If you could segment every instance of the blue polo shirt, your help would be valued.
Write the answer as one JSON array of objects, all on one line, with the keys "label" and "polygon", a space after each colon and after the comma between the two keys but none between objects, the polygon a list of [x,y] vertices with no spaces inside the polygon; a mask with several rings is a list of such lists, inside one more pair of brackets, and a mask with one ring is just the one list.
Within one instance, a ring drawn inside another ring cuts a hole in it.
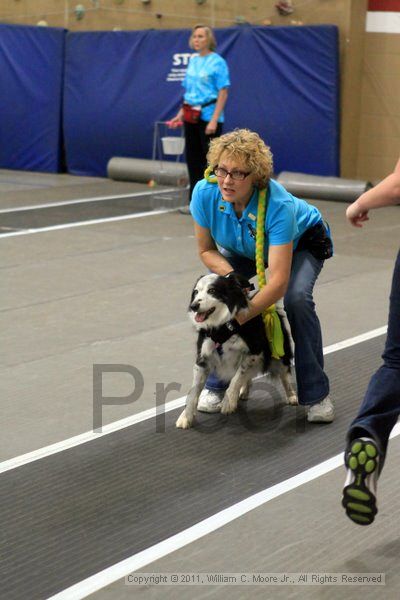
[{"label": "blue polo shirt", "polygon": [[[204,56],[197,55],[193,55],[189,62],[185,78],[182,84],[185,89],[184,100],[192,106],[201,105],[211,100],[216,99],[220,90],[230,85],[229,71],[226,61],[218,54],[213,52]],[[202,108],[201,119],[207,121],[211,120],[215,108],[215,104]],[[218,120],[223,123],[224,117],[222,112]]]},{"label": "blue polo shirt", "polygon": [[[211,236],[216,243],[231,252],[255,260],[255,246],[258,198],[258,190],[255,189],[249,203],[239,219],[236,214],[232,204],[223,200],[217,184],[208,182],[204,179],[197,183],[194,189],[190,206],[191,213],[197,224],[210,230]],[[268,186],[268,204],[265,225],[265,238],[264,257],[267,262],[269,246],[281,245],[292,242],[295,250],[299,239],[305,231],[322,220],[321,214],[317,208],[287,192],[284,187],[274,180],[270,180]]]}]

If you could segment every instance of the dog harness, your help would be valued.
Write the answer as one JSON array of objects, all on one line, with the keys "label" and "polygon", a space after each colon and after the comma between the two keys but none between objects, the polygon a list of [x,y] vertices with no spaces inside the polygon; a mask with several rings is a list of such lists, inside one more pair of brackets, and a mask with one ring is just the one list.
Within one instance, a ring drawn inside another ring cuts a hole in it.
[{"label": "dog harness", "polygon": [[[264,262],[265,222],[267,207],[267,190],[264,188],[258,191],[258,205],[256,231],[256,253],[255,260],[258,284],[260,291],[266,284],[265,267]],[[284,338],[280,319],[276,310],[275,303],[264,310],[262,314],[267,336],[271,351],[272,357],[278,359],[284,356]],[[210,165],[205,171],[204,176],[207,181],[211,183],[217,183],[217,178],[213,174],[213,170]]]}]

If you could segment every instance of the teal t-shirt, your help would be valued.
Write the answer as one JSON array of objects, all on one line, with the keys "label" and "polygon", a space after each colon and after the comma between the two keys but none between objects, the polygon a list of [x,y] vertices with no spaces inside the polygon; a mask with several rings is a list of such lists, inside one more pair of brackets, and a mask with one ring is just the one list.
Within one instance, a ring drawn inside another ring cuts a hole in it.
[{"label": "teal t-shirt", "polygon": [[[231,252],[254,260],[258,201],[258,190],[255,189],[249,203],[239,219],[236,214],[232,204],[223,200],[217,184],[210,183],[203,179],[197,183],[193,191],[190,209],[194,220],[201,226],[209,229],[213,240],[219,245]],[[268,205],[265,223],[265,238],[264,257],[267,262],[269,246],[286,244],[292,242],[295,249],[302,234],[309,228],[322,221],[322,216],[318,209],[305,201],[294,196],[275,180],[270,180],[268,186]]]},{"label": "teal t-shirt", "polygon": [[[196,55],[192,56],[189,62],[185,78],[182,84],[185,89],[184,96],[184,101],[193,106],[201,105],[211,100],[216,99],[220,90],[230,85],[229,71],[226,61],[218,54],[213,52],[205,56]],[[212,117],[215,108],[215,104],[202,108],[201,117],[202,120],[209,121]],[[219,123],[224,121],[223,111],[218,119]]]}]

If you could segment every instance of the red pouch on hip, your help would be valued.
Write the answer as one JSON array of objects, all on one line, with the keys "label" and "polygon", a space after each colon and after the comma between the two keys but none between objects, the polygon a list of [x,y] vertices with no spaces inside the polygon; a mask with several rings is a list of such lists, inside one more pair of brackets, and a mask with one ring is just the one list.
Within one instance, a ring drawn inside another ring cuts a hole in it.
[{"label": "red pouch on hip", "polygon": [[196,124],[199,122],[201,113],[201,106],[192,106],[186,103],[183,103],[183,118],[184,122],[192,124]]}]

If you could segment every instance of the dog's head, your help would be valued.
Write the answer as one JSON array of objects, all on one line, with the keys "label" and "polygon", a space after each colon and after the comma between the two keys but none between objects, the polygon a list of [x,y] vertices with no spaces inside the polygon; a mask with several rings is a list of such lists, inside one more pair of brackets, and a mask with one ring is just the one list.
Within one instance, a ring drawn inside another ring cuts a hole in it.
[{"label": "dog's head", "polygon": [[217,328],[234,318],[239,311],[248,308],[248,302],[246,293],[239,280],[235,275],[225,276],[221,276],[214,274],[210,274],[200,277],[194,287],[192,292],[191,299],[188,311],[190,319],[197,329],[206,329]]}]

